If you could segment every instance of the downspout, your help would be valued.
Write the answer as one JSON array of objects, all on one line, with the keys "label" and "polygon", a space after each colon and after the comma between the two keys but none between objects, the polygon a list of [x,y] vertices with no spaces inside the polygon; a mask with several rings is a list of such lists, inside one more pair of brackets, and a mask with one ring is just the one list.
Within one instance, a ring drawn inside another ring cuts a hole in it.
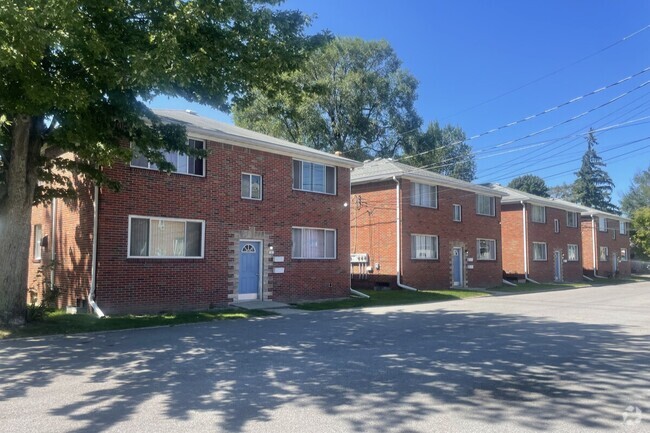
[{"label": "downspout", "polygon": [[418,291],[418,289],[401,283],[401,217],[400,219],[401,211],[400,183],[394,175],[392,178],[396,183],[396,243],[397,247],[396,256],[396,270],[397,286],[400,288],[412,291]]},{"label": "downspout", "polygon": [[94,191],[93,216],[93,236],[92,251],[91,274],[91,284],[89,296],[89,303],[95,313],[99,318],[104,317],[104,313],[100,309],[95,300],[96,279],[97,267],[97,244],[98,222],[99,187],[95,184]]},{"label": "downspout", "polygon": [[526,205],[523,200],[519,202],[522,204],[522,210],[523,232],[523,247],[524,269],[524,278],[528,281],[528,253],[527,248],[528,244],[527,237],[527,220]]},{"label": "downspout", "polygon": [[56,227],[57,219],[56,221],[57,205],[57,199],[53,197],[52,202],[52,218],[51,241],[51,255],[50,278],[50,290],[54,289],[55,281],[56,254]]},{"label": "downspout", "polygon": [[595,220],[593,213],[591,216],[592,226],[592,237],[593,259],[593,274],[595,278],[607,278],[597,275],[597,244],[596,246],[597,234]]}]

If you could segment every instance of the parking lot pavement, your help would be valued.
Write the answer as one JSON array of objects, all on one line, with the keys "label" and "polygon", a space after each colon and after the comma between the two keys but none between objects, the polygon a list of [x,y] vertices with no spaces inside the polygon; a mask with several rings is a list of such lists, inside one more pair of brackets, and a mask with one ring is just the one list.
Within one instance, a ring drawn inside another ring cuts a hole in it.
[{"label": "parking lot pavement", "polygon": [[0,342],[0,431],[87,432],[173,432],[177,431],[272,432],[583,432],[599,431],[650,432],[650,283],[625,285],[405,306],[314,313],[63,337],[50,337]]}]

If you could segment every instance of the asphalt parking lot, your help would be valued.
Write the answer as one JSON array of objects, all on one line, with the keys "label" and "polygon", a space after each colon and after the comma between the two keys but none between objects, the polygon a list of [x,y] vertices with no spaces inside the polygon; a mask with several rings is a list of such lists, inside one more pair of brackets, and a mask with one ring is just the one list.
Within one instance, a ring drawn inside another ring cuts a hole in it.
[{"label": "asphalt parking lot", "polygon": [[630,284],[399,307],[319,312],[237,321],[59,337],[48,337],[0,342],[0,432],[146,432],[205,431],[232,432],[584,432],[599,431],[650,432],[650,283]]}]

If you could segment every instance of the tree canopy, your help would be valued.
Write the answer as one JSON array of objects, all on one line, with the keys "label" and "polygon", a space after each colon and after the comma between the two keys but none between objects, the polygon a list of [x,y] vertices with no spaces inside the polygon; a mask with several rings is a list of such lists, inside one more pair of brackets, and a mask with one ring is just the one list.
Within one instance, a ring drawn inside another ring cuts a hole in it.
[{"label": "tree canopy", "polygon": [[632,225],[633,229],[632,236],[632,242],[635,252],[645,258],[650,258],[650,207],[642,207],[635,210],[632,215]]},{"label": "tree canopy", "polygon": [[357,38],[337,38],[322,48],[314,52],[302,69],[286,74],[285,78],[303,91],[297,96],[291,92],[279,92],[270,98],[256,92],[253,102],[249,105],[235,104],[233,114],[237,125],[286,139],[328,152],[341,151],[345,156],[361,160],[371,157],[391,157],[397,154],[408,140],[416,136],[422,122],[414,107],[418,81],[401,66],[401,62],[392,48],[386,41],[367,41]]},{"label": "tree canopy", "polygon": [[635,174],[631,185],[628,191],[623,196],[621,200],[621,210],[626,214],[630,216],[638,209],[645,207],[650,207],[650,168],[648,168]]},{"label": "tree canopy", "polygon": [[553,186],[548,189],[549,193],[549,197],[560,199],[572,202],[575,202],[573,191],[573,185],[565,182],[559,185]]},{"label": "tree canopy", "polygon": [[594,132],[590,130],[587,139],[587,149],[582,158],[582,164],[580,170],[575,173],[577,178],[573,185],[573,195],[577,203],[603,211],[617,213],[618,209],[615,205],[611,203],[611,194],[615,185],[608,174],[604,169],[606,165],[594,149],[597,142]]},{"label": "tree canopy", "polygon": [[471,148],[466,142],[466,135],[460,127],[448,125],[441,127],[438,122],[431,122],[425,131],[415,133],[414,137],[404,147],[405,157],[402,162],[419,167],[425,168],[449,176],[470,182],[475,179],[476,165]]},{"label": "tree canopy", "polygon": [[[324,42],[326,35],[305,36],[304,31],[310,19],[300,12],[279,10],[277,0],[196,0],[174,1],[142,0],[44,0],[38,3],[10,0],[0,2],[0,257],[15,257],[0,264],[0,322],[14,321],[24,311],[31,208],[33,203],[55,196],[70,194],[70,185],[56,170],[63,169],[80,172],[99,182],[108,182],[100,168],[118,160],[129,161],[132,151],[124,143],[133,142],[139,152],[163,169],[173,168],[164,159],[164,151],[195,152],[187,147],[183,128],[164,126],[143,102],[163,94],[222,108],[245,98],[253,87],[263,94],[284,91],[292,84],[283,80],[282,73],[296,69],[313,49]],[[73,152],[73,160],[59,157],[64,152]]]},{"label": "tree canopy", "polygon": [[508,187],[543,197],[550,197],[549,193],[549,189],[544,179],[536,175],[528,174],[512,179],[508,185]]}]

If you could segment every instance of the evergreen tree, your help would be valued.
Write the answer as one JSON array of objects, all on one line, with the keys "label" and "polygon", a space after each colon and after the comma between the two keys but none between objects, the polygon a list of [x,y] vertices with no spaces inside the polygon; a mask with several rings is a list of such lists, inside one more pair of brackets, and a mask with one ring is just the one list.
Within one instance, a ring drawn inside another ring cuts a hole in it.
[{"label": "evergreen tree", "polygon": [[608,212],[618,213],[619,211],[615,205],[611,203],[611,196],[614,186],[613,181],[604,169],[606,165],[596,151],[594,146],[598,143],[592,129],[590,130],[587,139],[587,150],[582,158],[582,164],[580,170],[575,173],[577,177],[573,187],[573,195],[577,203],[603,211]]}]

